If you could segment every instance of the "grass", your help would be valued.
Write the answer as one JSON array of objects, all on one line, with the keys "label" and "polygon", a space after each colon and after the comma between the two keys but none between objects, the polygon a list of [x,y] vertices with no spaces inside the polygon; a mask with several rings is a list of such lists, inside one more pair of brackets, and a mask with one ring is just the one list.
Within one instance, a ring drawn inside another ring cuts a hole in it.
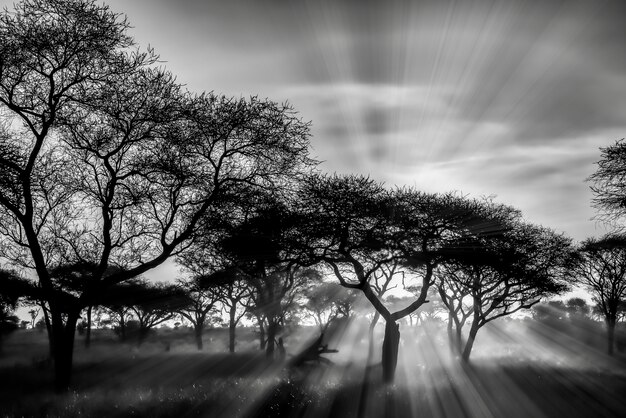
[{"label": "grass", "polygon": [[339,345],[341,356],[333,358],[338,362],[331,367],[315,366],[297,373],[287,373],[278,363],[268,363],[262,354],[254,350],[252,338],[247,350],[233,355],[224,353],[220,333],[202,354],[194,349],[191,342],[172,334],[172,350],[166,353],[157,339],[138,350],[133,345],[121,345],[100,335],[88,352],[77,343],[73,391],[58,396],[51,391],[51,369],[37,369],[30,360],[46,354],[45,335],[26,331],[14,335],[7,343],[4,356],[0,360],[0,416],[65,417],[276,417],[286,416],[303,417],[329,416],[334,417],[604,417],[626,416],[626,370],[624,357],[609,358],[596,352],[571,351],[571,347],[555,348],[548,354],[537,340],[532,344],[533,350],[511,341],[477,347],[477,354],[471,366],[463,367],[444,355],[443,346],[434,339],[402,347],[396,385],[384,385],[378,377],[380,370],[376,368],[365,380],[360,345]]}]

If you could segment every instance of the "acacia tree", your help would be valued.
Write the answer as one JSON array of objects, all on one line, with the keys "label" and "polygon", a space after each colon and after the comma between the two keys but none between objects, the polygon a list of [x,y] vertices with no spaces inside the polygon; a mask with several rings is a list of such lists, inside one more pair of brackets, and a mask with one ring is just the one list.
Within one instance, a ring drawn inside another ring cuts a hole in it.
[{"label": "acacia tree", "polygon": [[462,331],[467,321],[472,316],[472,306],[466,300],[470,293],[464,269],[451,263],[440,266],[437,271],[437,289],[442,302],[446,309],[448,314],[447,323],[447,331],[450,348],[458,354],[462,353],[463,347]]},{"label": "acacia tree", "polygon": [[198,350],[203,350],[203,345],[202,334],[207,323],[211,312],[215,310],[216,306],[220,299],[220,295],[215,286],[205,286],[203,276],[195,276],[188,280],[179,280],[178,285],[187,292],[190,299],[190,304],[181,308],[178,312],[192,324],[194,331],[194,336]]},{"label": "acacia tree", "polygon": [[[53,284],[55,290],[58,294],[58,298],[63,299],[63,304],[66,309],[70,310],[75,306],[81,306],[86,312],[85,337],[85,348],[89,348],[91,342],[92,312],[93,308],[98,305],[98,301],[94,299],[90,300],[88,306],[82,306],[79,301],[79,296],[95,285],[91,281],[93,278],[93,274],[98,268],[97,264],[89,262],[76,262],[78,263],[65,264],[54,267],[50,269],[50,274]],[[117,270],[110,266],[106,274],[111,274]]]},{"label": "acacia tree", "polygon": [[[623,218],[626,213],[626,180],[625,176],[626,172],[626,143],[623,139],[617,141],[611,146],[600,148],[601,154],[601,158],[597,163],[598,168],[595,173],[588,177],[587,181],[592,183],[591,187],[594,197],[591,204],[599,211],[599,218],[609,223],[617,225]],[[617,229],[623,229],[619,225]]]},{"label": "acacia tree", "polygon": [[349,318],[353,312],[353,308],[357,295],[355,292],[341,287],[335,283],[326,282],[322,282],[320,277],[314,277],[315,282],[309,284],[303,288],[299,295],[302,300],[299,303],[299,308],[304,315],[312,319],[319,329],[320,334],[325,334],[332,322],[342,318]]},{"label": "acacia tree", "polygon": [[158,325],[168,321],[174,319],[181,310],[190,305],[193,301],[185,290],[175,285],[162,283],[150,284],[146,282],[137,282],[135,286],[127,288],[133,293],[126,300],[132,300],[128,306],[139,322],[138,337],[137,345],[140,346],[145,340],[152,329]]},{"label": "acacia tree", "polygon": [[[523,223],[519,218],[519,213],[502,206],[494,208],[505,216],[504,230],[499,234],[482,237],[472,237],[453,244],[444,250],[451,259],[442,271],[442,276],[438,284],[439,293],[455,326],[456,334],[453,340],[454,347],[458,349],[463,361],[468,362],[478,331],[486,324],[498,318],[512,314],[522,309],[528,309],[540,301],[542,297],[560,293],[567,288],[563,283],[567,270],[571,252],[570,239],[545,228]],[[462,328],[471,319],[466,341],[462,341]]]},{"label": "acacia tree", "polygon": [[251,289],[245,281],[239,280],[233,280],[235,281],[230,281],[219,287],[220,295],[220,301],[224,309],[227,311],[229,320],[229,353],[235,353],[236,332],[236,328],[240,320],[247,312],[246,303],[244,302],[251,297]]},{"label": "acacia tree", "polygon": [[462,334],[465,325],[474,313],[473,303],[468,301],[472,296],[472,290],[479,291],[477,287],[473,288],[472,276],[476,275],[480,278],[480,267],[488,268],[493,265],[506,265],[510,260],[502,261],[494,250],[497,245],[490,246],[510,228],[509,224],[511,220],[520,216],[519,210],[503,205],[498,205],[485,199],[476,209],[483,212],[483,217],[490,217],[492,227],[485,233],[476,236],[468,235],[459,238],[448,243],[442,252],[447,255],[445,261],[437,266],[436,274],[437,278],[436,288],[442,302],[448,314],[447,331],[450,348],[458,354],[462,353],[465,345]]},{"label": "acacia tree", "polygon": [[132,320],[133,315],[130,307],[132,300],[128,298],[132,297],[133,293],[132,289],[136,286],[135,280],[131,280],[108,287],[99,300],[100,305],[106,310],[113,328],[118,335],[121,342],[125,342],[127,338],[127,325],[128,321]]},{"label": "acacia tree", "polygon": [[[393,381],[396,369],[400,335],[398,320],[412,313],[427,302],[428,291],[433,281],[433,271],[439,260],[438,249],[446,235],[461,233],[462,229],[468,227],[473,207],[464,199],[452,194],[442,195],[426,194],[409,189],[388,191],[381,185],[367,178],[356,176],[312,176],[302,191],[302,245],[307,248],[311,262],[322,262],[329,266],[342,286],[360,290],[386,322],[382,354],[383,377],[386,382]],[[420,283],[418,295],[406,306],[392,313],[372,287],[377,277],[385,266],[392,264],[396,260],[400,260],[415,282]]]},{"label": "acacia tree", "polygon": [[[379,271],[374,271],[372,275],[371,286],[378,298],[382,300],[386,295],[388,291],[397,288],[398,284],[394,279],[398,277],[404,279],[405,275],[404,271],[401,270],[401,259],[395,259],[386,264],[381,265]],[[369,326],[370,352],[373,352],[371,344],[373,341],[373,336],[376,325],[380,317],[380,312],[376,310]]]},{"label": "acacia tree", "polygon": [[225,284],[229,281],[221,279],[228,275],[230,282],[245,282],[245,287],[251,289],[246,304],[248,310],[256,316],[264,335],[265,347],[267,357],[272,358],[279,331],[284,324],[286,309],[293,305],[293,291],[303,283],[310,273],[309,269],[303,268],[298,264],[298,253],[295,248],[294,236],[299,220],[290,210],[288,196],[292,191],[294,183],[283,185],[280,191],[256,191],[245,188],[240,190],[240,198],[246,202],[235,207],[229,206],[230,202],[225,203],[229,209],[221,218],[220,234],[197,233],[202,237],[196,240],[193,247],[179,258],[180,262],[195,269],[207,262],[212,263],[218,259],[223,267],[223,272],[215,276],[218,283]]},{"label": "acacia tree", "polygon": [[[216,305],[218,303],[228,312],[229,324],[229,353],[235,353],[236,327],[240,320],[247,312],[247,305],[245,301],[250,298],[252,290],[246,281],[242,279],[241,274],[239,270],[231,267],[218,270],[210,274],[206,274],[198,276],[198,285]],[[188,263],[191,258],[187,258]]]},{"label": "acacia tree", "polygon": [[4,335],[8,334],[16,330],[19,325],[19,319],[15,314],[15,310],[18,305],[18,301],[25,296],[31,296],[36,290],[33,284],[29,281],[20,277],[14,272],[10,270],[0,268],[0,278],[2,285],[0,288],[0,353],[2,355]]},{"label": "acacia tree", "polygon": [[578,256],[572,272],[572,276],[576,283],[586,288],[591,294],[601,312],[607,327],[607,350],[609,355],[614,354],[615,336],[615,328],[626,298],[626,238],[622,235],[607,235],[598,239],[590,238],[581,243],[577,252]]},{"label": "acacia tree", "polygon": [[389,367],[396,359],[385,350],[389,343],[389,333],[387,329],[396,324],[390,313],[372,289],[371,283],[381,266],[393,261],[396,255],[385,244],[385,239],[388,235],[385,203],[386,193],[383,186],[367,178],[358,176],[338,176],[316,175],[311,177],[303,187],[300,198],[303,223],[301,227],[301,239],[307,248],[311,263],[323,263],[330,268],[339,283],[346,288],[361,291],[376,310],[388,321],[383,344],[383,370],[386,380],[393,380],[393,372],[389,372],[390,367],[395,369],[395,364]]},{"label": "acacia tree", "polygon": [[[0,13],[0,108],[4,122],[0,136],[0,230],[7,244],[3,256],[36,272],[50,316],[56,389],[63,391],[70,385],[75,326],[82,308],[89,305],[107,287],[143,274],[177,253],[191,242],[199,225],[208,222],[204,215],[215,209],[234,186],[274,188],[312,162],[307,158],[309,125],[300,121],[289,106],[256,99],[231,99],[210,94],[195,96],[185,93],[166,70],[151,68],[158,58],[150,52],[139,52],[126,32],[129,26],[123,17],[90,0],[26,0],[16,5],[15,13]],[[90,261],[98,265],[89,282],[94,284],[77,296],[78,301],[69,308],[63,305],[64,296],[55,291],[50,269],[59,264]],[[117,273],[107,274],[109,266],[122,267]]]},{"label": "acacia tree", "polygon": [[393,317],[400,318],[409,315],[428,302],[428,298],[433,293],[431,287],[435,282],[435,272],[439,266],[449,261],[449,255],[446,249],[451,243],[466,240],[470,237],[480,237],[489,236],[502,229],[501,220],[491,213],[485,212],[481,200],[467,198],[456,193],[434,194],[423,193],[412,189],[402,189],[395,192],[392,207],[392,242],[402,255],[403,264],[408,272],[422,279],[408,288],[415,294],[414,301],[403,309],[394,312]]}]

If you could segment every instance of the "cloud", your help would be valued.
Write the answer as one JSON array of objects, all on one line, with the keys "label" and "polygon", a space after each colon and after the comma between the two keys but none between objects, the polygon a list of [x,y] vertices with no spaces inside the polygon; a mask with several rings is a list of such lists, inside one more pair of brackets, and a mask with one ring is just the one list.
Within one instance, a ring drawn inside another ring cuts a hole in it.
[{"label": "cloud", "polygon": [[141,45],[152,44],[167,62],[167,66],[193,91],[210,90],[236,96],[260,95],[278,101],[289,100],[306,120],[313,120],[313,146],[326,171],[361,172],[392,183],[413,184],[429,190],[461,190],[477,194],[498,194],[505,201],[521,207],[536,219],[587,233],[586,221],[590,216],[588,187],[582,182],[591,172],[600,147],[626,135],[626,2],[621,0],[565,2],[556,0],[491,2],[486,0],[462,1],[409,0],[373,1],[225,1],[108,0],[114,10],[128,13],[136,39]]}]

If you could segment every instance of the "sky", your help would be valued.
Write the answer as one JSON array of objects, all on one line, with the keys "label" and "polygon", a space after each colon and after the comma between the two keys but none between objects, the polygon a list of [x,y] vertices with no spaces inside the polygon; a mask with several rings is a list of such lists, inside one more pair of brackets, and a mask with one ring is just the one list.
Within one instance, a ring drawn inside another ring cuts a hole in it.
[{"label": "sky", "polygon": [[239,97],[258,96],[292,104],[304,120],[312,122],[312,155],[323,161],[320,168],[328,172],[365,174],[391,185],[405,185],[432,192],[459,191],[474,197],[496,195],[496,201],[520,208],[529,221],[547,226],[579,240],[606,232],[595,220],[587,177],[594,172],[600,150],[626,135],[626,1],[456,1],[286,1],[106,0],[112,10],[126,14],[134,27],[131,32],[139,45],[153,47],[178,80],[194,91],[209,91]]},{"label": "sky", "polygon": [[[607,232],[602,225],[592,220],[591,192],[585,179],[594,172],[600,149],[626,136],[626,0],[510,0],[497,2],[486,0],[317,0],[105,0],[112,10],[126,14],[133,28],[130,33],[139,45],[153,47],[181,83],[194,92],[210,91],[237,97],[258,96],[292,104],[304,120],[312,122],[312,155],[322,161],[320,168],[328,172],[365,174],[390,185],[409,186],[432,192],[458,191],[474,197],[495,196],[496,201],[521,208],[527,220],[565,233],[577,241]],[[155,280],[169,280],[180,275],[179,267],[170,260],[146,275]],[[12,0],[0,0],[0,6],[12,7]]]},{"label": "sky", "polygon": [[496,201],[521,208],[527,220],[553,228],[578,240],[605,233],[603,226],[592,220],[591,193],[585,179],[593,172],[602,148],[626,136],[626,2],[621,0],[595,1],[513,0],[506,1],[392,0],[295,1],[217,0],[105,0],[112,10],[128,15],[132,35],[140,46],[152,46],[175,76],[193,92],[209,91],[239,97],[255,95],[279,102],[289,101],[305,121],[312,121],[312,155],[323,161],[320,168],[328,172],[366,174],[389,185],[405,185],[432,192],[460,191],[471,196],[496,196]]}]

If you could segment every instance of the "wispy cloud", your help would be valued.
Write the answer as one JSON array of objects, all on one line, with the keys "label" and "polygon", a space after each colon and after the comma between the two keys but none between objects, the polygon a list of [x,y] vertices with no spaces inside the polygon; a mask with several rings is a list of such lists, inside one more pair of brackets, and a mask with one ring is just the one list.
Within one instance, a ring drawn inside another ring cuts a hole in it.
[{"label": "wispy cloud", "polygon": [[231,95],[259,95],[279,101],[289,100],[306,120],[313,121],[313,152],[325,161],[323,168],[332,172],[362,172],[393,183],[411,184],[424,189],[460,190],[477,194],[498,194],[501,201],[518,206],[533,220],[566,231],[578,238],[595,233],[589,202],[590,194],[584,179],[592,172],[599,155],[598,147],[607,145],[626,134],[626,2],[620,0],[594,1],[437,1],[433,0],[351,1],[226,1],[107,0],[114,10],[128,14],[138,43],[153,45],[183,82],[192,90],[210,90]]}]

